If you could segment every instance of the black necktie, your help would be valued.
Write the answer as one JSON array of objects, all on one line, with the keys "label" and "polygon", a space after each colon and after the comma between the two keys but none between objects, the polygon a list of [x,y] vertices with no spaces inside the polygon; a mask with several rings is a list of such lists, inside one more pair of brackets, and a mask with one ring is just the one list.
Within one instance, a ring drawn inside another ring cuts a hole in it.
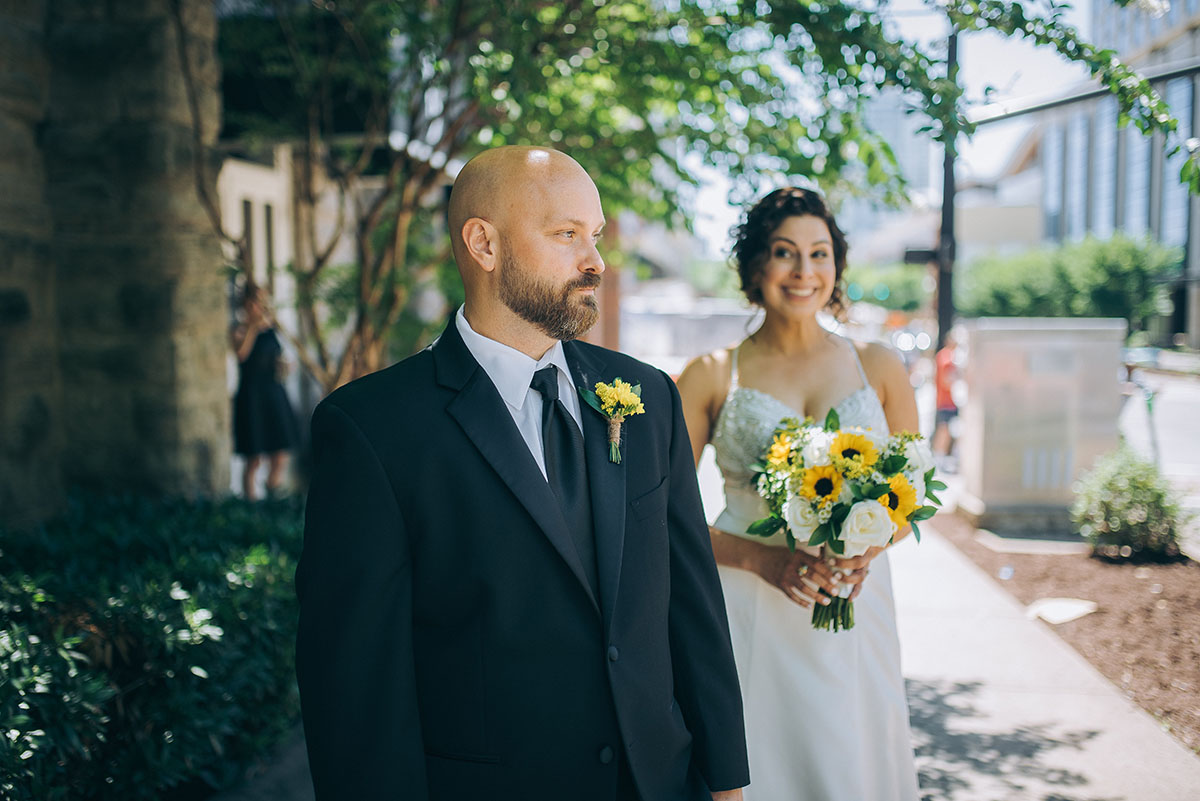
[{"label": "black necktie", "polygon": [[531,388],[541,394],[543,400],[541,428],[547,479],[557,498],[592,590],[596,593],[597,587],[592,517],[583,439],[580,430],[559,398],[557,368],[551,365],[536,372],[531,382]]}]

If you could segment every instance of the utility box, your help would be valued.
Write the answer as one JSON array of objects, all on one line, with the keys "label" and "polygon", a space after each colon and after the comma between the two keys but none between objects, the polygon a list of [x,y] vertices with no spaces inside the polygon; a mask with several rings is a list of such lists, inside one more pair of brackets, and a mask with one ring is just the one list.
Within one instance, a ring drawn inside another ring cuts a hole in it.
[{"label": "utility box", "polygon": [[1098,457],[1117,448],[1122,359],[1121,351],[1126,332],[1125,319],[1056,318],[983,318],[966,323],[968,400],[961,412],[960,466],[965,489],[959,499],[959,508],[974,525],[1003,534],[1022,536],[1069,537],[1074,533],[1069,516],[1074,484]]}]

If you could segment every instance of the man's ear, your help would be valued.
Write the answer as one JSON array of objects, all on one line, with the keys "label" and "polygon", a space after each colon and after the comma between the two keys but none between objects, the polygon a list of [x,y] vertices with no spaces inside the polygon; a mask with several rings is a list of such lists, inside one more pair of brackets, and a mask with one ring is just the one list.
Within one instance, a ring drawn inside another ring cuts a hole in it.
[{"label": "man's ear", "polygon": [[488,272],[492,272],[497,266],[499,262],[499,239],[498,230],[488,221],[478,217],[473,217],[466,220],[461,231],[461,235],[468,252],[474,261],[478,263],[481,268]]}]

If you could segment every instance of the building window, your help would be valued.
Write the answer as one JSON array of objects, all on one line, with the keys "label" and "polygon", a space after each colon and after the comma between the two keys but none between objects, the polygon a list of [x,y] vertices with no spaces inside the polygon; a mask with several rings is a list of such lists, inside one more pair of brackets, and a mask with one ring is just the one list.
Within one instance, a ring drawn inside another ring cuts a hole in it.
[{"label": "building window", "polygon": [[1070,119],[1066,133],[1066,171],[1064,193],[1064,211],[1065,237],[1070,240],[1082,239],[1086,232],[1087,224],[1088,162],[1089,119],[1085,113],[1079,113]]},{"label": "building window", "polygon": [[1130,123],[1124,130],[1125,141],[1125,209],[1123,229],[1132,237],[1144,236],[1148,232],[1149,218],[1151,155],[1151,139]]},{"label": "building window", "polygon": [[1054,241],[1061,240],[1063,232],[1063,164],[1064,134],[1062,126],[1057,124],[1049,124],[1046,129],[1043,142],[1042,170],[1043,180],[1043,206],[1045,214],[1045,230],[1047,239]]},{"label": "building window", "polygon": [[1116,205],[1118,106],[1116,98],[1110,95],[1101,99],[1097,105],[1093,127],[1093,139],[1092,200],[1090,230],[1096,237],[1104,239],[1110,238],[1114,232]]},{"label": "building window", "polygon": [[[1181,247],[1186,243],[1189,219],[1189,196],[1187,186],[1180,181],[1180,170],[1186,158],[1186,151],[1181,151],[1163,160],[1161,240],[1164,244]],[[1168,150],[1192,137],[1193,95],[1192,80],[1188,78],[1177,78],[1166,83],[1165,99],[1179,122],[1177,133],[1166,141]]]}]

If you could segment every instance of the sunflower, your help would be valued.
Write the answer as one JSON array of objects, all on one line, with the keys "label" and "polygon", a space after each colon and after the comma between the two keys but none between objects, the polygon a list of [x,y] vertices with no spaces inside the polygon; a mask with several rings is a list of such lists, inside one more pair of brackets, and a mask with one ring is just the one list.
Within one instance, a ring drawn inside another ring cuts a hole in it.
[{"label": "sunflower", "polygon": [[787,465],[793,443],[790,435],[786,433],[780,433],[775,438],[768,451],[767,458],[768,465],[773,469],[781,469]]},{"label": "sunflower", "polygon": [[803,497],[814,500],[823,505],[836,501],[841,492],[843,479],[837,469],[830,465],[809,468],[803,471],[802,483],[798,493]]},{"label": "sunflower", "polygon": [[908,524],[908,517],[915,511],[917,504],[916,491],[903,474],[896,474],[889,479],[890,491],[879,498],[879,502],[887,508],[889,516],[898,527],[903,527]]},{"label": "sunflower", "polygon": [[836,467],[849,478],[856,478],[867,475],[878,460],[879,455],[875,445],[866,435],[843,431],[836,435],[830,447],[830,457]]}]

